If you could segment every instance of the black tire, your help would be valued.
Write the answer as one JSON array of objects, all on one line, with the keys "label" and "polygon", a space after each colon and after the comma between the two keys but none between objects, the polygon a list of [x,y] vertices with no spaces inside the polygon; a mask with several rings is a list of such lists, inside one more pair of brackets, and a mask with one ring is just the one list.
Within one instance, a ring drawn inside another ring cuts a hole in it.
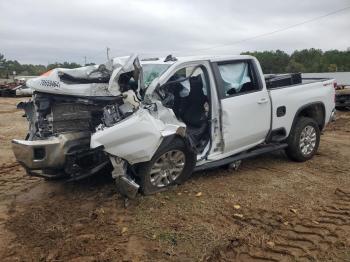
[{"label": "black tire", "polygon": [[[305,117],[300,117],[295,124],[291,131],[287,140],[288,146],[285,151],[288,157],[292,160],[298,162],[302,162],[306,161],[310,159],[314,156],[318,149],[320,140],[320,130],[318,125],[316,121],[311,118]],[[313,129],[315,132],[315,145],[310,148],[310,152],[303,152],[301,148],[302,138],[302,133],[307,127]]]},{"label": "black tire", "polygon": [[[164,144],[166,145],[161,145],[152,158],[149,162],[140,163],[137,167],[137,171],[138,181],[140,185],[141,192],[145,195],[150,195],[159,192],[163,191],[176,184],[180,184],[184,182],[192,173],[194,169],[196,162],[196,154],[192,151],[187,148],[183,140],[179,138],[175,138],[169,143]],[[159,159],[167,153],[175,152],[173,151],[179,151],[183,153],[185,161],[182,171],[178,177],[167,185],[160,187],[156,186],[151,183],[151,172],[152,168]]]}]

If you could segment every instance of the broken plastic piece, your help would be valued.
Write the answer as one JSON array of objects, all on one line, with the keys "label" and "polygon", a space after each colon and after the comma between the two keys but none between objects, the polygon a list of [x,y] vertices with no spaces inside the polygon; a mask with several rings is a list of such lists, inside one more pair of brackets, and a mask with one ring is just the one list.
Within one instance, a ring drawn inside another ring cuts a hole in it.
[{"label": "broken plastic piece", "polygon": [[135,198],[139,189],[139,185],[127,174],[127,163],[123,160],[120,158],[111,156],[110,159],[113,167],[112,176],[115,179],[118,192],[125,197],[133,199],[134,198]]},{"label": "broken plastic piece", "polygon": [[164,62],[175,61],[177,61],[177,58],[172,56],[170,53],[165,59]]}]

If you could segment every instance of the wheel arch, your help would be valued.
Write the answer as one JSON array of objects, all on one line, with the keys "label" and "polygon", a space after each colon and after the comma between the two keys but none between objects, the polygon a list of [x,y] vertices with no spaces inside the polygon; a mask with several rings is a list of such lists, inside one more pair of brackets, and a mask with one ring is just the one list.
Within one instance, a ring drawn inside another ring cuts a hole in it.
[{"label": "wheel arch", "polygon": [[161,143],[157,149],[156,151],[160,150],[162,148],[167,146],[171,143],[176,139],[182,139],[187,149],[191,151],[194,151],[195,149],[191,143],[191,142],[187,136],[183,136],[179,134],[175,133],[164,137]]},{"label": "wheel arch", "polygon": [[313,102],[304,105],[298,109],[294,117],[292,125],[293,129],[296,123],[296,122],[299,117],[308,117],[314,119],[317,123],[321,132],[325,125],[325,119],[326,115],[325,106],[323,102]]}]

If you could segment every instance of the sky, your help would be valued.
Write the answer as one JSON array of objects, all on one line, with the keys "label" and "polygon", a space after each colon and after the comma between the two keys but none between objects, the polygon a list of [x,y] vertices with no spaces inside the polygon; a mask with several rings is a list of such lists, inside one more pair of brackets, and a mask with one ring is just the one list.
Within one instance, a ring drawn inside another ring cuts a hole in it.
[{"label": "sky", "polygon": [[[144,57],[165,56],[171,53],[176,56],[210,54],[238,54],[245,51],[282,50],[290,53],[297,49],[314,48],[325,50],[333,49],[346,50],[350,45],[350,8],[338,13],[284,30],[280,30],[324,15],[343,8],[350,7],[350,0],[307,0],[303,1],[287,0],[235,0],[143,0],[72,0],[68,1],[56,0],[0,0],[0,52],[8,59],[15,59],[22,63],[44,64],[67,61],[83,64],[86,56],[87,62],[102,63],[106,61],[106,47],[109,47],[111,56],[119,56],[137,53]],[[280,31],[272,34],[265,33]]]}]

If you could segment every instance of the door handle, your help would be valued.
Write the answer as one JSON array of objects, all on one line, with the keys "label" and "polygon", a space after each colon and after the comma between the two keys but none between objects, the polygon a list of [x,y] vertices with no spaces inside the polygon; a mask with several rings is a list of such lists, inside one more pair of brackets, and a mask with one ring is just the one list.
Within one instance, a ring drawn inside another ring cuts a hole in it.
[{"label": "door handle", "polygon": [[262,98],[256,103],[260,104],[264,104],[268,102],[268,99],[266,98]]}]

